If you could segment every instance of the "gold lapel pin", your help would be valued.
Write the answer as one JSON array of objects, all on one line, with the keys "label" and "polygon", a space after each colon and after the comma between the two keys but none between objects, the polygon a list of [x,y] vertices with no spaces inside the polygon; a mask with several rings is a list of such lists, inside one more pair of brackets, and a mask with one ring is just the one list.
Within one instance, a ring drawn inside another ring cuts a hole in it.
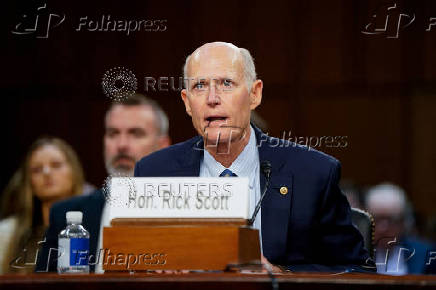
[{"label": "gold lapel pin", "polygon": [[283,195],[286,195],[288,192],[288,188],[284,186],[283,185],[280,189],[280,193]]}]

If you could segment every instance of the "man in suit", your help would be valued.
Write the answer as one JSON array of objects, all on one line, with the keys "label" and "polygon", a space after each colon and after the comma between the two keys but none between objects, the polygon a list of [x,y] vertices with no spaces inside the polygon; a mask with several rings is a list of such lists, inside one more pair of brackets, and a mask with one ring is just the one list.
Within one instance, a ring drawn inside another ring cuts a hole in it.
[{"label": "man in suit", "polygon": [[250,179],[251,211],[252,213],[266,183],[266,178],[262,164],[269,164],[271,168],[270,183],[259,213],[253,226],[261,232],[262,261],[277,271],[284,268],[295,271],[358,271],[372,270],[364,266],[370,266],[368,253],[363,247],[362,237],[356,228],[351,224],[350,208],[338,185],[340,174],[340,163],[332,157],[312,149],[306,148],[287,141],[270,138],[250,123],[250,113],[261,103],[263,83],[257,79],[253,60],[248,50],[240,48],[228,43],[217,42],[204,44],[187,57],[184,68],[185,86],[181,93],[186,110],[199,136],[156,152],[144,158],[135,165],[135,176],[165,176],[169,177],[184,176],[246,176]]},{"label": "man in suit", "polygon": [[[138,93],[124,100],[112,103],[105,116],[104,157],[107,172],[112,176],[132,176],[135,164],[140,158],[152,152],[168,146],[170,142],[168,135],[168,120],[166,115],[157,103]],[[100,268],[103,257],[99,256],[102,242],[100,238],[102,226],[102,218],[105,206],[105,196],[100,188],[91,194],[76,197],[54,204],[50,212],[50,224],[46,234],[45,241],[37,259],[36,272],[56,271],[57,263],[58,233],[66,227],[66,211],[81,211],[83,215],[83,225],[90,233],[90,270],[94,270],[96,265]]]},{"label": "man in suit", "polygon": [[412,206],[408,200],[405,191],[400,187],[394,184],[388,183],[383,183],[372,187],[368,190],[365,196],[365,205],[369,212],[373,215],[375,220],[376,264],[378,273],[393,275],[418,274],[434,274],[435,262],[430,261],[431,253],[436,247],[430,243],[413,234],[414,222]]}]

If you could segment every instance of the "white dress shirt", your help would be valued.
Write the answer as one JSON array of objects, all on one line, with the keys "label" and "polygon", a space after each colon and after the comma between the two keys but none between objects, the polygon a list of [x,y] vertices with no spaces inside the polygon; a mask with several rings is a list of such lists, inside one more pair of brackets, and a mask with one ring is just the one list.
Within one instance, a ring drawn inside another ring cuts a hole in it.
[{"label": "white dress shirt", "polygon": [[[252,214],[259,199],[261,194],[260,187],[259,167],[260,165],[258,149],[256,145],[256,139],[254,130],[250,125],[250,137],[249,141],[243,150],[229,168],[227,168],[240,177],[248,177],[249,181],[249,195],[250,205],[249,213]],[[204,150],[204,156],[202,161],[201,159],[200,170],[200,177],[219,177],[222,172],[226,169],[221,163],[217,162],[207,150]],[[253,225],[261,234],[261,210],[259,210]]]}]

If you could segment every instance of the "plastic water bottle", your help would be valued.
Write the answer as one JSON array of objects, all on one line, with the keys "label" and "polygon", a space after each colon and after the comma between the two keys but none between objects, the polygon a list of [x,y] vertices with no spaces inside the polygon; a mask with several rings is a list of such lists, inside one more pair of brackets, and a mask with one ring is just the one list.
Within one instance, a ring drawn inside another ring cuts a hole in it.
[{"label": "plastic water bottle", "polygon": [[58,258],[57,269],[59,274],[68,273],[89,273],[89,232],[81,225],[83,214],[79,211],[70,211],[66,213],[67,227],[58,234]]}]

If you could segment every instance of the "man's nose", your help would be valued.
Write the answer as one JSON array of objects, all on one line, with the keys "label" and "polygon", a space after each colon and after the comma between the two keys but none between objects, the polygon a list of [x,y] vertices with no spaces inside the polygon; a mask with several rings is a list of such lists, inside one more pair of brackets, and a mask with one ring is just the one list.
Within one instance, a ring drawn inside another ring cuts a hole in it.
[{"label": "man's nose", "polygon": [[129,146],[129,139],[127,135],[121,135],[118,140],[118,150],[121,151],[125,151]]},{"label": "man's nose", "polygon": [[207,98],[207,104],[213,106],[220,104],[220,98],[218,94],[217,95],[217,91],[215,83],[211,83],[211,84],[209,87]]}]

